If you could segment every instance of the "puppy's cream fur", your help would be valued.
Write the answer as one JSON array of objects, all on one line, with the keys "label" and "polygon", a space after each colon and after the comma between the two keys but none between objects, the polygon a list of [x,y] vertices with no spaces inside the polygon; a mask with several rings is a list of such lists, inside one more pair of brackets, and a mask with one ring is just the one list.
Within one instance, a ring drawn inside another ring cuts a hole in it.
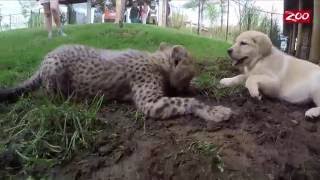
[{"label": "puppy's cream fur", "polygon": [[320,67],[313,63],[290,56],[282,52],[273,46],[268,36],[260,32],[254,31],[247,31],[242,33],[236,38],[236,42],[228,51],[234,65],[242,70],[242,74],[229,78],[225,78],[220,81],[221,84],[228,87],[244,83],[251,96],[255,98],[261,99],[261,93],[267,96],[278,98],[293,103],[303,103],[313,101],[317,106],[306,111],[305,116],[310,117],[316,117],[320,115]]}]

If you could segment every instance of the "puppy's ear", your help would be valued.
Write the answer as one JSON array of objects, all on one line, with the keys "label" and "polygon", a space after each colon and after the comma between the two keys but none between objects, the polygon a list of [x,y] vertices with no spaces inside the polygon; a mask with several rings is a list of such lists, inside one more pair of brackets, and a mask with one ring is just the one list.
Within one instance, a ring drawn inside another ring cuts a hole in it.
[{"label": "puppy's ear", "polygon": [[253,37],[253,42],[258,45],[260,54],[264,57],[270,54],[272,49],[272,45],[273,46],[271,41],[269,37],[268,36],[264,34],[260,34],[260,35]]},{"label": "puppy's ear", "polygon": [[160,51],[164,51],[164,50],[169,48],[173,46],[171,45],[170,44],[165,42],[161,42],[159,48]]},{"label": "puppy's ear", "polygon": [[188,56],[188,52],[183,46],[179,45],[174,45],[176,46],[173,46],[171,54],[171,58],[173,61],[174,66],[177,66],[181,61],[182,60],[187,58]]}]

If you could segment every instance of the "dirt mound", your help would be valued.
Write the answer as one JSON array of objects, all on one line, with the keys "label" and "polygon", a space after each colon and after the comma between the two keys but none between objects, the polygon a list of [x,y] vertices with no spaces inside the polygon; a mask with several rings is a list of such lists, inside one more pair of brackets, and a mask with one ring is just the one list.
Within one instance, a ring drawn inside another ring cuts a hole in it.
[{"label": "dirt mound", "polygon": [[96,144],[95,150],[89,154],[81,154],[75,157],[70,163],[54,169],[50,174],[57,179],[128,179],[132,180],[139,179],[151,180],[164,179],[255,179],[310,179],[315,180],[320,178],[320,143],[319,122],[305,120],[304,113],[308,106],[297,106],[273,100],[265,99],[261,102],[252,99],[245,93],[223,99],[219,102],[208,100],[209,103],[230,106],[234,109],[235,114],[230,121],[221,123],[213,123],[207,124],[201,120],[190,116],[164,121],[158,121],[140,118],[137,113],[134,119],[126,113],[133,109],[131,106],[126,106],[124,110],[113,110],[106,106],[100,116],[110,127],[101,134]]}]

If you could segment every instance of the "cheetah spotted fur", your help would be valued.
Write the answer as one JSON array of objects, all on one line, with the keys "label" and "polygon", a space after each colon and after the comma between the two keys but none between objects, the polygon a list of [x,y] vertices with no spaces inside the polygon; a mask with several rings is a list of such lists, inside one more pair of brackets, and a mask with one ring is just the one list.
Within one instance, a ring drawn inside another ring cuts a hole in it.
[{"label": "cheetah spotted fur", "polygon": [[4,89],[0,90],[0,101],[4,101],[21,95],[24,93],[36,90],[41,86],[50,94],[56,94],[59,92],[66,96],[72,95],[75,99],[91,98],[99,94],[104,96],[105,99],[128,100],[132,100],[135,104],[138,110],[142,112],[149,117],[161,119],[165,119],[176,116],[192,114],[205,120],[218,122],[229,119],[231,112],[229,108],[221,106],[209,106],[194,98],[173,97],[169,97],[165,90],[167,85],[179,91],[188,88],[191,80],[195,74],[194,61],[186,49],[180,45],[170,45],[162,43],[157,51],[152,53],[129,49],[127,50],[115,50],[99,49],[81,45],[64,45],[59,47],[46,55],[38,71],[28,80],[14,88]]}]

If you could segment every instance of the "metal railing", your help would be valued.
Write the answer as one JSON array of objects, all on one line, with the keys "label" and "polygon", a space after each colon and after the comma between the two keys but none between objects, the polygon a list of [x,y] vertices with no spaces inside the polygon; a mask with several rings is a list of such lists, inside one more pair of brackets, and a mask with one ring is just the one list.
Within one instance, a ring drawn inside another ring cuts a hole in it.
[{"label": "metal railing", "polygon": [[43,20],[44,16],[42,12],[39,9],[35,11],[30,11],[25,13],[13,14],[4,15],[0,15],[0,31],[5,31],[15,29],[26,28],[39,27],[43,26]]}]

